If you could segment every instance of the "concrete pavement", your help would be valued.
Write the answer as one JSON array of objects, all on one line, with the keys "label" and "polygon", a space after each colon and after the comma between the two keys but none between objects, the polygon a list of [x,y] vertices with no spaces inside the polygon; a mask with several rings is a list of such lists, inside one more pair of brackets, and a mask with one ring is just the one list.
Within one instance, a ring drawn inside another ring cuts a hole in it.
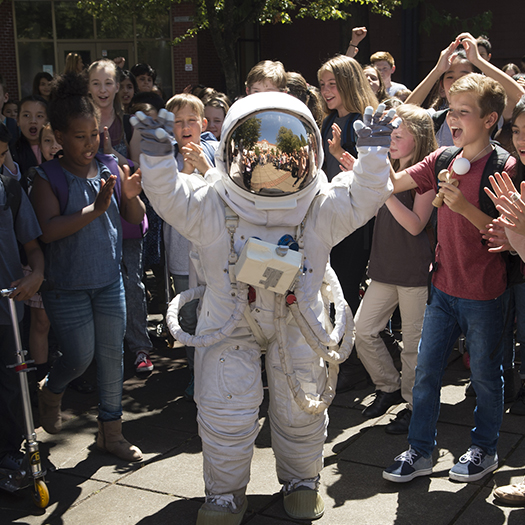
[{"label": "concrete pavement", "polygon": [[[182,397],[189,378],[184,351],[181,347],[168,348],[164,340],[157,338],[153,374],[141,379],[134,376],[133,356],[126,354],[126,379],[124,387],[124,435],[143,450],[145,458],[140,464],[127,464],[97,450],[94,444],[96,429],[96,396],[68,390],[64,398],[65,423],[61,433],[52,437],[40,428],[38,434],[43,458],[49,469],[47,479],[51,500],[45,511],[37,509],[31,501],[29,489],[10,494],[0,491],[0,523],[67,525],[105,524],[189,525],[194,523],[204,495],[201,446],[197,431],[195,405]],[[407,484],[394,484],[382,479],[381,471],[393,461],[393,457],[407,448],[406,436],[392,436],[384,433],[384,426],[402,406],[393,407],[388,415],[372,420],[364,420],[360,411],[372,401],[373,388],[363,381],[356,390],[337,396],[330,410],[329,434],[325,447],[325,467],[321,475],[321,490],[326,506],[325,516],[316,522],[320,525],[416,525],[524,525],[525,509],[494,505],[491,493],[494,486],[521,481],[525,473],[525,418],[505,413],[499,446],[500,466],[496,472],[475,483],[463,484],[449,481],[448,471],[469,446],[469,430],[473,424],[474,399],[464,395],[468,372],[463,366],[460,354],[454,351],[445,376],[434,471],[432,477],[418,478]],[[275,471],[266,411],[267,398],[261,410],[261,431],[257,441],[248,493],[249,508],[242,524],[259,525],[280,525],[300,523],[288,518],[284,512]],[[95,380],[95,367],[87,372]]]}]

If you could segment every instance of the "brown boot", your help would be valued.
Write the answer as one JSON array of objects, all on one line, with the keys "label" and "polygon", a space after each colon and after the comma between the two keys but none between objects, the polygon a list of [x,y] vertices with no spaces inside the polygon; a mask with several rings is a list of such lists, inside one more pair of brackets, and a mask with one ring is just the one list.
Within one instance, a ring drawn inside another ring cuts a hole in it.
[{"label": "brown boot", "polygon": [[64,393],[56,394],[50,391],[45,384],[46,379],[45,378],[40,382],[38,384],[38,397],[39,407],[40,423],[46,432],[53,434],[59,433],[62,427],[61,406],[61,400]]},{"label": "brown boot", "polygon": [[98,433],[96,442],[99,449],[106,451],[116,456],[121,459],[131,462],[139,461],[143,459],[142,453],[139,448],[129,443],[122,435],[122,419],[106,422],[98,421]]}]

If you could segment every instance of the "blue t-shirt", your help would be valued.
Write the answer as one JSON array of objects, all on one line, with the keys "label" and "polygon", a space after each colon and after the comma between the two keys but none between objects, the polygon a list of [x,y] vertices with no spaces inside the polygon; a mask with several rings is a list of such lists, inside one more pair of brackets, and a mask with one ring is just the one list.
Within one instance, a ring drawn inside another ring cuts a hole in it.
[{"label": "blue t-shirt", "polygon": [[[120,276],[120,266],[122,251],[122,234],[120,214],[114,193],[110,205],[106,212],[73,234],[48,244],[45,251],[46,276],[53,284],[56,289],[75,290],[98,289],[115,282]],[[97,160],[98,170],[96,177],[86,179],[77,176],[64,169],[69,189],[69,198],[63,215],[69,215],[77,212],[94,202],[101,187],[101,178],[107,179],[110,175],[108,168]],[[36,168],[42,179],[48,180],[42,168]]]},{"label": "blue t-shirt", "polygon": [[[22,191],[20,207],[14,223],[11,207],[6,206],[6,190],[0,178],[0,289],[9,288],[12,282],[23,277],[22,266],[17,241],[24,244],[39,237],[42,233],[39,224],[32,207],[26,194]],[[0,325],[11,325],[11,317],[7,298],[0,298]],[[16,301],[19,322],[23,316],[23,302]]]}]

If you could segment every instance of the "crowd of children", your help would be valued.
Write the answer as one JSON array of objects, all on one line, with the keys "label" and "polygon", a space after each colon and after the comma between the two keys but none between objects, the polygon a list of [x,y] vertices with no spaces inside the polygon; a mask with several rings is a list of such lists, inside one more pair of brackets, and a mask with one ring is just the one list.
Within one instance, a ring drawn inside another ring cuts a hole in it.
[{"label": "crowd of children", "polygon": [[[520,389],[514,395],[514,322],[517,342],[525,343],[525,283],[522,275],[510,282],[508,267],[525,256],[525,92],[518,80],[519,68],[511,63],[498,70],[492,63],[489,39],[462,33],[443,50],[435,66],[413,91],[391,79],[397,69],[391,53],[378,50],[363,67],[356,59],[367,28],[354,28],[347,53],[330,58],[318,70],[319,89],[308,84],[299,73],[286,72],[282,62],[262,61],[249,72],[245,93],[284,92],[306,104],[320,130],[326,180],[338,183],[338,173],[352,170],[359,157],[354,123],[363,119],[367,105],[376,110],[380,102],[397,109],[399,124],[391,136],[390,157],[394,193],[371,219],[334,247],[329,258],[355,319],[356,338],[354,356],[339,368],[338,393],[353,388],[350,368],[358,361],[366,369],[377,391],[373,403],[362,411],[365,418],[378,418],[394,405],[406,402],[406,406],[385,429],[387,433],[408,435],[408,446],[383,473],[384,479],[399,483],[432,473],[442,377],[455,342],[462,335],[466,338],[473,390],[477,398],[475,421],[466,450],[448,476],[459,482],[477,481],[498,467],[497,444],[506,401],[512,401],[512,414],[525,415],[525,356],[521,356]],[[213,184],[212,170],[231,102],[225,94],[203,86],[190,87],[164,103],[152,66],[140,63],[126,71],[107,58],[85,65],[71,54],[65,74],[54,79],[47,73],[36,74],[32,94],[13,104],[0,77],[0,138],[1,288],[16,287],[13,298],[28,305],[28,348],[37,368],[40,421],[47,433],[59,433],[61,426],[60,402],[69,383],[80,378],[95,357],[99,398],[98,447],[126,461],[140,461],[143,453],[122,436],[123,342],[135,355],[138,374],[153,371],[153,346],[147,331],[147,298],[143,280],[145,267],[152,269],[161,284],[165,265],[175,295],[197,285],[199,276],[192,262],[195,247],[171,225],[164,224],[141,190],[141,133],[130,124],[139,111],[155,120],[162,108],[172,113],[177,171]],[[13,361],[12,336],[4,300],[0,304],[0,468],[13,469],[20,467],[22,430],[15,416],[19,400],[14,371],[4,368]],[[397,306],[400,312],[402,337],[401,370],[397,368],[382,336]],[[205,506],[206,523],[241,523],[244,501],[239,505]],[[253,170],[278,163],[269,153],[245,151],[243,180],[251,182]],[[196,331],[199,300],[195,299],[181,308],[180,325],[190,335]],[[525,504],[525,484],[497,489],[494,497],[510,504]],[[302,156],[287,155],[284,169],[301,189]],[[51,330],[61,350],[51,364],[48,339]],[[21,188],[17,214],[9,205],[14,185]],[[188,365],[194,371],[194,348],[187,345]],[[37,294],[45,274],[53,288]],[[512,141],[504,142],[505,125],[512,128]],[[185,396],[194,398],[193,374]],[[232,512],[232,521],[220,521],[223,512]],[[508,152],[493,139],[497,131]],[[318,499],[311,518],[322,512]]]}]

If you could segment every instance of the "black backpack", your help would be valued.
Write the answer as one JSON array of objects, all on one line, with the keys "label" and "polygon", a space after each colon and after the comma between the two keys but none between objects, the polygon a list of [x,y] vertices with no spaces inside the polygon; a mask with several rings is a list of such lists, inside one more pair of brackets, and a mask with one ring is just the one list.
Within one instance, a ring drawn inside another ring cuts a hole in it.
[{"label": "black backpack", "polygon": [[[497,144],[493,144],[494,148],[484,168],[479,190],[479,199],[481,211],[493,218],[497,218],[499,214],[492,201],[488,195],[484,192],[485,187],[491,188],[489,177],[495,173],[504,171],[507,162],[510,156],[510,153]],[[502,254],[505,261],[507,269],[507,287],[525,282],[525,277],[522,273],[521,268],[521,257],[507,253]],[[447,169],[451,163],[463,149],[452,146],[447,148],[440,154],[436,160],[435,169],[436,182],[438,182],[438,174],[443,169]],[[435,235],[437,239],[437,209],[433,211],[431,219],[433,224]],[[430,281],[434,271],[438,268],[435,260],[430,275]],[[483,245],[486,241],[482,239]]]},{"label": "black backpack", "polygon": [[435,134],[437,134],[439,130],[445,121],[449,108],[448,108],[441,110],[437,111],[431,115],[432,121],[433,121],[434,129]]},{"label": "black backpack", "polygon": [[21,203],[22,195],[22,188],[19,182],[13,178],[6,175],[0,174],[0,178],[4,186],[6,193],[6,202],[5,206],[10,208],[13,218],[13,224],[15,224],[17,218]]},{"label": "black backpack", "polygon": [[[4,186],[6,194],[6,201],[4,209],[10,208],[13,219],[13,227],[16,228],[16,222],[21,204],[23,189],[19,182],[15,179],[9,176],[0,173],[0,178]],[[27,257],[22,245],[17,240],[18,244],[19,253],[22,264],[27,264]]]},{"label": "black backpack", "polygon": [[[494,148],[485,166],[482,176],[479,193],[480,210],[493,218],[497,218],[499,214],[492,201],[484,191],[485,187],[491,188],[489,180],[489,176],[493,175],[497,172],[500,173],[505,170],[505,166],[510,156],[510,153],[498,145],[493,144]],[[436,160],[435,169],[436,181],[438,181],[437,176],[442,169],[447,169],[451,163],[463,149],[452,146],[447,148],[440,154]]]}]

